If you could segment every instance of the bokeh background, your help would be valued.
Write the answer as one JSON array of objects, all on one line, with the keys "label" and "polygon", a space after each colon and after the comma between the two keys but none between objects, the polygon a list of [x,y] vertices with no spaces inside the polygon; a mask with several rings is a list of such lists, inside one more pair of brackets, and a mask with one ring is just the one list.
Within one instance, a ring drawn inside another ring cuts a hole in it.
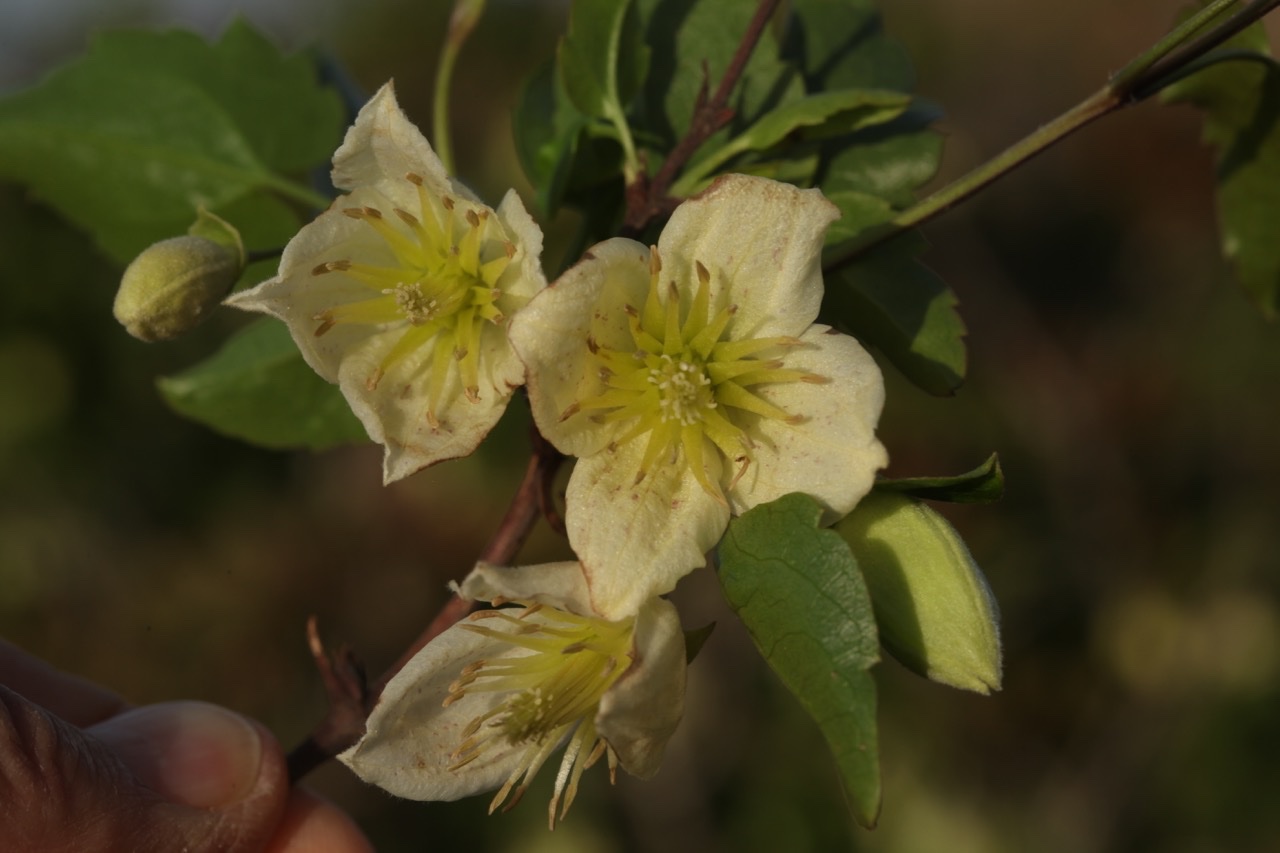
[{"label": "bokeh background", "polygon": [[[486,798],[448,805],[397,802],[329,765],[311,782],[354,814],[382,850],[603,851],[1000,851],[1267,851],[1280,849],[1280,474],[1280,332],[1247,302],[1217,254],[1210,159],[1192,111],[1147,104],[1087,129],[925,229],[934,246],[927,259],[958,293],[971,338],[969,382],[954,399],[930,399],[891,372],[882,432],[896,476],[962,472],[999,450],[1008,478],[1007,498],[992,507],[943,508],[965,536],[1003,606],[1005,690],[986,699],[926,683],[890,661],[877,667],[886,805],[874,833],[852,827],[819,733],[761,663],[705,572],[688,577],[675,597],[689,626],[719,625],[691,671],[689,713],[657,780],[607,786],[594,770],[569,818],[550,835],[543,829],[547,777],[512,814],[484,817]],[[349,642],[376,672],[419,630],[493,529],[522,469],[524,427],[518,406],[484,453],[382,488],[377,448],[355,447],[318,455],[267,453],[212,434],[166,411],[152,382],[203,357],[236,321],[227,317],[176,345],[142,346],[109,319],[118,268],[17,186],[0,185],[0,634],[139,703],[193,696],[262,718],[289,745],[323,714],[323,698],[304,644],[304,619],[314,612],[328,640]],[[1069,4],[1007,0],[882,0],[887,27],[915,56],[920,93],[942,104],[947,142],[940,181],[956,176],[1077,101],[1163,32],[1182,4],[1173,0],[1081,0]],[[289,49],[318,44],[368,92],[393,75],[404,107],[425,125],[447,2],[244,1],[241,11]],[[461,176],[488,198],[522,182],[510,142],[509,114],[523,76],[551,53],[568,4],[494,0],[460,65],[456,123]],[[98,3],[93,0],[0,0],[0,95],[32,84],[102,27],[183,25],[216,35],[238,4],[210,0]],[[564,545],[542,530],[524,552],[529,562],[563,556]]]}]

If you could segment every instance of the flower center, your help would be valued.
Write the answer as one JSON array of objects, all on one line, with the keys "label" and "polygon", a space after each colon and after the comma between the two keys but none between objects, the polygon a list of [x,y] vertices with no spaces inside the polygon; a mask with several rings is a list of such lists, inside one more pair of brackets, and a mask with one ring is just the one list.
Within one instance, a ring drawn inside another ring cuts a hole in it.
[{"label": "flower center", "polygon": [[[550,807],[550,821],[554,824],[557,806],[563,794],[562,818],[574,798],[582,772],[607,753],[612,774],[617,761],[606,743],[597,736],[594,719],[601,698],[633,662],[634,619],[610,622],[535,604],[515,609],[500,609],[473,613],[465,629],[514,646],[513,652],[465,666],[443,703],[447,706],[472,693],[496,692],[510,694],[488,712],[474,718],[464,730],[461,743],[452,755],[451,771],[463,767],[493,748],[524,747],[523,757],[490,804],[491,814],[515,791],[506,807],[514,807],[550,754],[568,738]],[[496,629],[478,622],[498,621]]]},{"label": "flower center", "polygon": [[498,306],[503,294],[496,284],[516,253],[516,248],[489,209],[445,195],[437,197],[428,192],[421,177],[411,173],[404,178],[414,187],[418,198],[417,212],[392,207],[392,218],[373,206],[343,208],[344,215],[365,222],[382,241],[387,263],[365,263],[347,259],[329,260],[314,267],[313,275],[341,274],[365,287],[368,296],[326,310],[316,315],[318,337],[339,324],[360,324],[387,327],[397,337],[365,382],[370,391],[376,389],[388,369],[427,347],[431,357],[422,361],[428,400],[427,418],[433,428],[456,366],[463,393],[471,401],[479,400],[479,356],[486,327],[503,325],[507,314]]},{"label": "flower center", "polygon": [[665,354],[660,357],[658,366],[648,368],[648,381],[658,388],[659,394],[658,405],[660,419],[665,422],[676,421],[683,425],[692,425],[703,421],[703,410],[716,408],[712,383],[703,366],[695,361],[676,360]]},{"label": "flower center", "polygon": [[711,274],[701,262],[695,261],[697,287],[682,287],[672,279],[664,289],[660,283],[662,264],[656,247],[650,247],[650,284],[643,309],[626,304],[632,346],[617,350],[602,346],[594,329],[587,339],[589,390],[561,414],[562,422],[583,412],[595,423],[626,423],[614,447],[647,434],[647,444],[634,482],[639,483],[660,460],[672,464],[681,455],[704,490],[724,504],[722,485],[709,474],[707,452],[720,456],[725,471],[736,470],[726,488],[732,488],[748,468],[755,443],[751,434],[761,418],[800,424],[804,416],[792,415],[750,390],[763,384],[795,382],[824,383],[826,378],[784,366],[782,354],[801,343],[794,337],[734,338],[732,324],[738,306],[729,304],[713,310],[710,288]]}]

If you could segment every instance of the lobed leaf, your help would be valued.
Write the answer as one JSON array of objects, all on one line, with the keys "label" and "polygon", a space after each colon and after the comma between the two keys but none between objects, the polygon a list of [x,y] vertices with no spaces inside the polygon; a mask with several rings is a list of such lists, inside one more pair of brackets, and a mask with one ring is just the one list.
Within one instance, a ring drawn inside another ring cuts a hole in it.
[{"label": "lobed leaf", "polygon": [[157,381],[162,397],[179,413],[224,434],[269,448],[306,448],[317,450],[368,439],[365,432],[336,386],[324,381],[304,362],[285,325],[272,318],[258,318],[231,337],[215,355],[179,374]]},{"label": "lobed leaf", "polygon": [[754,508],[732,522],[719,548],[719,578],[729,603],[743,621],[765,659],[818,724],[834,755],[856,819],[864,826],[875,825],[881,797],[876,722],[876,687],[869,670],[879,659],[877,634],[867,589],[849,547],[832,531],[818,529],[822,508],[807,495],[793,494]]}]

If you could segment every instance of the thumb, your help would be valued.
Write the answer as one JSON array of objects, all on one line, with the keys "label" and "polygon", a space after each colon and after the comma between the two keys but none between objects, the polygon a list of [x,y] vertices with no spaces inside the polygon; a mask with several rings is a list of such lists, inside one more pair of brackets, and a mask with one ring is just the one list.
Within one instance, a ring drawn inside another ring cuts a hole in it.
[{"label": "thumb", "polygon": [[266,845],[280,817],[288,789],[279,746],[262,727],[216,706],[193,702],[168,703],[130,710],[83,732],[0,686],[0,849],[18,851],[227,851],[257,850]]}]

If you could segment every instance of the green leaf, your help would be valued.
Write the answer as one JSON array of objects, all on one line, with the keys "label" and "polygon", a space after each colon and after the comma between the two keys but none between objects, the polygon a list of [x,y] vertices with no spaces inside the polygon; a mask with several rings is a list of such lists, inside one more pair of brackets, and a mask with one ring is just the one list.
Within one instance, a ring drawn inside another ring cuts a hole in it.
[{"label": "green leaf", "polygon": [[562,79],[552,64],[547,63],[529,78],[516,109],[514,124],[516,148],[526,173],[534,188],[538,208],[548,219],[557,212],[563,200],[583,132],[589,121],[569,100]]},{"label": "green leaf", "polygon": [[966,368],[965,327],[956,309],[957,300],[951,290],[916,258],[925,242],[914,230],[893,239],[827,276],[827,286],[823,309],[824,319],[880,349],[906,377],[923,390],[936,395],[951,395],[962,383]]},{"label": "green leaf", "polygon": [[577,109],[587,116],[595,118],[605,117],[620,108],[617,87],[617,68],[622,28],[631,0],[575,0],[571,8],[566,34],[560,41],[557,52],[559,76],[566,92]]},{"label": "green leaf", "polygon": [[340,106],[335,95],[320,88],[303,59],[284,60],[244,25],[237,24],[214,46],[188,33],[116,33],[98,38],[87,55],[54,73],[37,87],[0,103],[0,177],[20,181],[78,225],[116,257],[126,261],[148,244],[185,231],[200,205],[216,210],[255,191],[272,190],[311,200],[315,194],[287,180],[276,171],[299,169],[324,161],[340,136]]},{"label": "green leaf", "polygon": [[[574,0],[567,31],[557,48],[559,75],[569,99],[585,116],[604,119],[615,125],[625,124],[625,111],[621,86],[634,92],[647,64],[647,50],[635,40],[635,21],[630,15],[631,0]],[[634,35],[624,40],[624,32],[630,19]]]},{"label": "green leaf", "polygon": [[807,495],[793,494],[754,508],[732,522],[719,548],[719,577],[729,602],[749,630],[758,649],[786,685],[818,723],[834,755],[856,819],[864,826],[873,826],[879,813],[881,792],[876,724],[876,687],[869,670],[879,659],[877,634],[867,590],[848,546],[832,531],[818,529],[822,509]]},{"label": "green leaf", "polygon": [[743,132],[711,152],[686,173],[672,190],[677,195],[687,195],[700,189],[705,179],[734,157],[751,151],[765,151],[782,142],[790,135],[796,134],[802,139],[814,139],[847,133],[890,121],[903,113],[910,101],[910,97],[901,93],[882,90],[855,90],[851,89],[813,94],[789,101],[768,112]]},{"label": "green leaf", "polygon": [[89,61],[118,69],[182,79],[196,86],[225,112],[248,145],[267,168],[284,173],[299,172],[328,161],[341,139],[344,121],[342,104],[335,90],[320,86],[313,58],[302,53],[287,57],[243,18],[235,18],[215,44],[208,44],[195,34],[178,30],[166,32],[122,31],[103,36],[95,43]]},{"label": "green leaf", "polygon": [[920,477],[879,480],[875,485],[876,490],[897,492],[921,499],[958,503],[989,503],[999,500],[1003,495],[1004,479],[998,456],[993,453],[983,464],[964,474],[948,477]]},{"label": "green leaf", "polygon": [[[714,92],[735,54],[753,16],[757,4],[740,0],[637,0],[645,26],[645,39],[653,51],[645,88],[647,127],[671,143],[686,134],[704,81],[709,82],[708,96]],[[804,94],[803,84],[792,65],[779,60],[776,41],[767,28],[748,61],[728,106],[737,112],[729,130],[739,133],[767,111]],[[705,144],[703,150],[712,151],[725,139],[723,131]]]},{"label": "green leaf", "polygon": [[842,192],[853,191],[882,197],[900,209],[915,202],[914,190],[934,177],[940,160],[942,138],[928,127],[939,117],[939,110],[928,102],[917,99],[898,117],[892,121],[864,129],[823,146],[826,161],[819,187],[829,196]]},{"label": "green leaf", "polygon": [[162,396],[174,410],[219,432],[269,448],[307,448],[318,450],[346,443],[368,440],[365,431],[336,387],[319,377],[303,360],[286,327],[276,319],[259,318],[234,335],[210,358],[176,376],[161,378],[158,383]]},{"label": "green leaf", "polygon": [[842,88],[882,88],[909,91],[914,83],[914,76],[907,53],[900,45],[885,36],[875,0],[792,0],[789,4],[791,13],[783,43],[783,57],[796,62],[802,67],[808,91],[830,91]]},{"label": "green leaf", "polygon": [[1280,315],[1280,242],[1276,238],[1276,222],[1280,220],[1280,65],[1267,56],[1267,38],[1261,23],[1246,30],[1229,43],[1222,60],[1164,89],[1160,95],[1168,103],[1190,103],[1205,112],[1204,140],[1216,148],[1217,197],[1223,253],[1232,264],[1239,281],[1269,319]]},{"label": "green leaf", "polygon": [[865,231],[892,219],[897,211],[887,200],[880,196],[854,190],[839,190],[827,193],[826,197],[840,209],[842,217],[829,227],[825,240],[825,245],[831,246],[853,238]]},{"label": "green leaf", "polygon": [[983,576],[957,532],[934,510],[903,494],[872,491],[835,527],[853,551],[869,589],[882,643],[895,658],[914,671],[940,683],[985,694],[1001,686],[1001,654],[995,601]]}]

